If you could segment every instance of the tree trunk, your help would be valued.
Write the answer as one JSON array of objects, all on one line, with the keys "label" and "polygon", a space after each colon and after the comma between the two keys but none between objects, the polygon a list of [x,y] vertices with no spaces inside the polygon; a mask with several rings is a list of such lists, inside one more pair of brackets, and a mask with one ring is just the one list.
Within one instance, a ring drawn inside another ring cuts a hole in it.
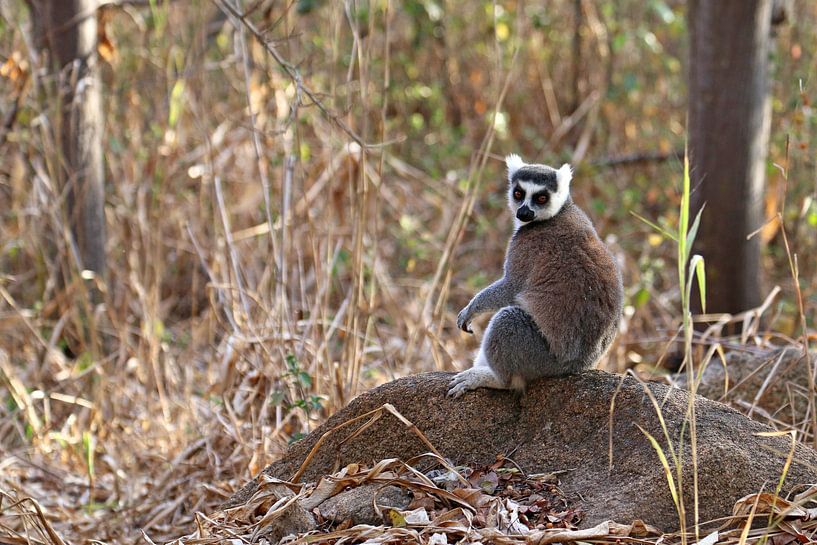
[{"label": "tree trunk", "polygon": [[102,280],[105,272],[104,172],[102,150],[103,122],[101,100],[101,81],[98,73],[96,0],[33,0],[31,4],[33,25],[39,46],[50,53],[47,61],[55,76],[60,96],[59,137],[62,160],[63,187],[67,187],[66,208],[72,234],[77,245],[81,269],[93,270]]},{"label": "tree trunk", "polygon": [[695,250],[705,256],[707,272],[707,311],[733,313],[757,306],[761,301],[760,262],[760,240],[756,235],[747,241],[747,236],[761,226],[763,221],[762,201],[771,116],[767,78],[772,0],[690,0],[688,18],[690,33],[689,104],[688,111],[690,160],[693,191],[693,213],[705,205]]}]

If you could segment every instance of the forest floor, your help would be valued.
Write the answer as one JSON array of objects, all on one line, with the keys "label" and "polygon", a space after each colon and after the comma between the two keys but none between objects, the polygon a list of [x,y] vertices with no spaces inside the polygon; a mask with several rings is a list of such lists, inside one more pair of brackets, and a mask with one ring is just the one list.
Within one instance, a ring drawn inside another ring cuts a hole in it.
[{"label": "forest floor", "polygon": [[[244,484],[360,393],[400,377],[430,371],[455,371],[468,367],[487,319],[475,320],[475,337],[456,330],[456,314],[475,292],[499,277],[512,221],[506,208],[504,154],[575,166],[572,197],[588,214],[622,270],[626,297],[619,335],[598,368],[666,382],[682,363],[683,282],[679,282],[676,245],[666,234],[679,226],[686,116],[684,2],[400,2],[244,2],[251,12],[239,22],[220,1],[109,2],[98,12],[106,187],[107,269],[104,279],[78,267],[66,206],[64,157],[59,152],[61,89],[32,43],[28,1],[0,1],[0,486],[0,544],[159,543],[221,525],[239,544],[253,536],[233,519],[206,520]],[[748,352],[814,343],[817,318],[817,165],[817,95],[812,83],[817,49],[817,10],[804,8],[792,25],[778,29],[771,102],[773,116],[761,237],[765,302],[740,314],[709,316],[711,327],[690,340],[695,364],[720,359],[720,349]],[[760,533],[728,531],[717,539],[734,544],[772,539],[772,545],[813,539],[812,511]],[[540,485],[497,470],[496,479],[510,478],[513,494],[491,494],[485,505],[525,504],[528,527],[540,532],[542,506],[526,494]],[[809,417],[794,421],[771,409],[767,423],[807,445],[813,444],[817,426],[813,381],[805,398]],[[656,536],[641,528],[629,528],[634,542],[687,543],[691,535]],[[423,500],[429,520],[446,516],[443,486]],[[394,541],[414,539],[409,519],[394,518]],[[753,513],[786,505],[757,495]],[[354,540],[351,528],[332,528],[339,540]],[[609,539],[619,543],[625,530],[609,526]],[[572,514],[551,523],[567,527],[576,521]],[[581,538],[606,543],[602,534]]]}]

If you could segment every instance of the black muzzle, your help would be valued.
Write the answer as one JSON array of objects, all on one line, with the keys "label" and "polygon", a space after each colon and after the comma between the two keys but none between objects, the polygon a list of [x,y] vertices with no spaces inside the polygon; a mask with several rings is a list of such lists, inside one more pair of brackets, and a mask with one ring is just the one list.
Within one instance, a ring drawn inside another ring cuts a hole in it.
[{"label": "black muzzle", "polygon": [[526,205],[522,205],[517,211],[516,216],[519,220],[524,222],[528,222],[533,220],[535,215],[533,210]]}]

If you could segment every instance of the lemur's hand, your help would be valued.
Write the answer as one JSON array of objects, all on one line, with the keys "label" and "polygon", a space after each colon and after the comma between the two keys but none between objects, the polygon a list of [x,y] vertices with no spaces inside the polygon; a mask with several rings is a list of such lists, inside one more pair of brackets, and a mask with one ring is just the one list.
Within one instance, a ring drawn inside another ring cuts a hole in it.
[{"label": "lemur's hand", "polygon": [[458,328],[468,333],[474,334],[470,326],[471,321],[473,316],[469,306],[467,306],[459,312],[457,319],[457,324]]}]

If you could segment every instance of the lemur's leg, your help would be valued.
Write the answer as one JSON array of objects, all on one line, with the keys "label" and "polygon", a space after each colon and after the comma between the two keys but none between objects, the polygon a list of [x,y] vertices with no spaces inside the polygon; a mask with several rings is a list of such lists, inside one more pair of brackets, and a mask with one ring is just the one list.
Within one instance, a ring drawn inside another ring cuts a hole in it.
[{"label": "lemur's leg", "polygon": [[563,374],[561,365],[553,354],[547,341],[530,315],[520,307],[510,306],[502,309],[493,317],[490,335],[486,334],[483,345],[487,362],[494,373],[505,383],[521,389],[525,383],[547,376],[557,376]]},{"label": "lemur's leg", "polygon": [[450,384],[448,395],[458,397],[467,391],[482,387],[498,389],[523,389],[526,382],[536,378],[561,374],[547,343],[532,318],[521,307],[509,306],[499,310],[492,318],[487,329],[473,367],[456,375]]}]

